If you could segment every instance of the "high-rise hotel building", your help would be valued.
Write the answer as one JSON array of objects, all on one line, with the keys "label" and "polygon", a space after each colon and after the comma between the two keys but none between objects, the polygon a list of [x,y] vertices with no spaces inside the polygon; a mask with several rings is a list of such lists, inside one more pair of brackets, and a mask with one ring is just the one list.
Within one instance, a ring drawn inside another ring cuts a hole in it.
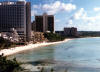
[{"label": "high-rise hotel building", "polygon": [[7,1],[8,2],[0,2],[0,32],[10,32],[11,28],[12,28],[16,29],[18,33],[20,36],[25,38],[25,40],[29,41],[31,36],[31,7],[30,2],[26,2],[22,1],[11,2]]},{"label": "high-rise hotel building", "polygon": [[35,18],[35,25],[36,29],[34,29],[38,32],[48,32],[46,31],[54,32],[54,16],[52,15],[48,15],[45,13],[42,15],[36,15]]}]

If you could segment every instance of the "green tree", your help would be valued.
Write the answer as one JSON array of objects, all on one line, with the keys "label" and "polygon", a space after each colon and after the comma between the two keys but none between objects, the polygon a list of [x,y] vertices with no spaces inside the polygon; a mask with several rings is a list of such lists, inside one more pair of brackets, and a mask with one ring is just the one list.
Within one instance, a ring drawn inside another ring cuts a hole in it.
[{"label": "green tree", "polygon": [[12,46],[13,45],[15,44],[10,41],[1,37],[0,38],[0,49],[6,49]]},{"label": "green tree", "polygon": [[63,37],[57,34],[53,33],[44,33],[45,38],[46,38],[51,42],[61,41],[65,39],[65,37]]},{"label": "green tree", "polygon": [[15,57],[13,60],[7,60],[7,57],[5,57],[2,55],[0,55],[0,72],[12,72],[16,69],[20,69],[21,67],[20,68],[20,63],[17,62]]}]

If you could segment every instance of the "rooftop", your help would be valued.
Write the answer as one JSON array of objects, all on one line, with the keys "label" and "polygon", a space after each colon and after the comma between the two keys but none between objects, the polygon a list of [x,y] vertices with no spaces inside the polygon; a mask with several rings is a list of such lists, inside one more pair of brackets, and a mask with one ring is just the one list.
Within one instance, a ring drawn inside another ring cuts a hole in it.
[{"label": "rooftop", "polygon": [[21,4],[25,4],[27,2],[23,1],[2,1],[4,2],[0,2],[0,5],[10,5]]}]

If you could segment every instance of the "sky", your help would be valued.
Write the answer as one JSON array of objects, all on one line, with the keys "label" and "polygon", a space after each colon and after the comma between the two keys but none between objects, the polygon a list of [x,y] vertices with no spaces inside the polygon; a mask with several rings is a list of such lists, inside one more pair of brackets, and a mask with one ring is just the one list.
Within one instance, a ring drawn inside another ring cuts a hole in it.
[{"label": "sky", "polygon": [[[31,21],[35,20],[34,19],[34,16],[37,15],[41,15],[45,12],[49,14],[50,15],[54,15],[55,17],[55,30],[63,30],[64,27],[77,27],[78,29],[78,31],[100,31],[100,0],[18,0],[21,1],[30,1],[31,3],[31,13],[32,17]],[[3,1],[8,1],[6,0],[0,0]],[[16,1],[14,0],[8,0],[11,1]]]}]

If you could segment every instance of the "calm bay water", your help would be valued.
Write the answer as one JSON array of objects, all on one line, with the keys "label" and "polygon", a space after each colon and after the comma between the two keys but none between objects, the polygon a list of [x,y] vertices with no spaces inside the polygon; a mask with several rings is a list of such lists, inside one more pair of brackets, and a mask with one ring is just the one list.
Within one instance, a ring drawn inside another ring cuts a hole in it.
[{"label": "calm bay water", "polygon": [[34,50],[31,50],[23,52],[22,53],[11,56],[9,57],[16,57],[17,59],[18,60],[23,62],[32,64],[32,62],[39,60],[54,60],[62,63],[60,64],[59,62],[58,67],[62,68],[66,67],[64,68],[67,68],[68,72],[100,72],[100,38],[81,38],[79,39],[72,40],[70,41],[65,43],[54,45],[52,45],[44,47],[38,48]]}]

